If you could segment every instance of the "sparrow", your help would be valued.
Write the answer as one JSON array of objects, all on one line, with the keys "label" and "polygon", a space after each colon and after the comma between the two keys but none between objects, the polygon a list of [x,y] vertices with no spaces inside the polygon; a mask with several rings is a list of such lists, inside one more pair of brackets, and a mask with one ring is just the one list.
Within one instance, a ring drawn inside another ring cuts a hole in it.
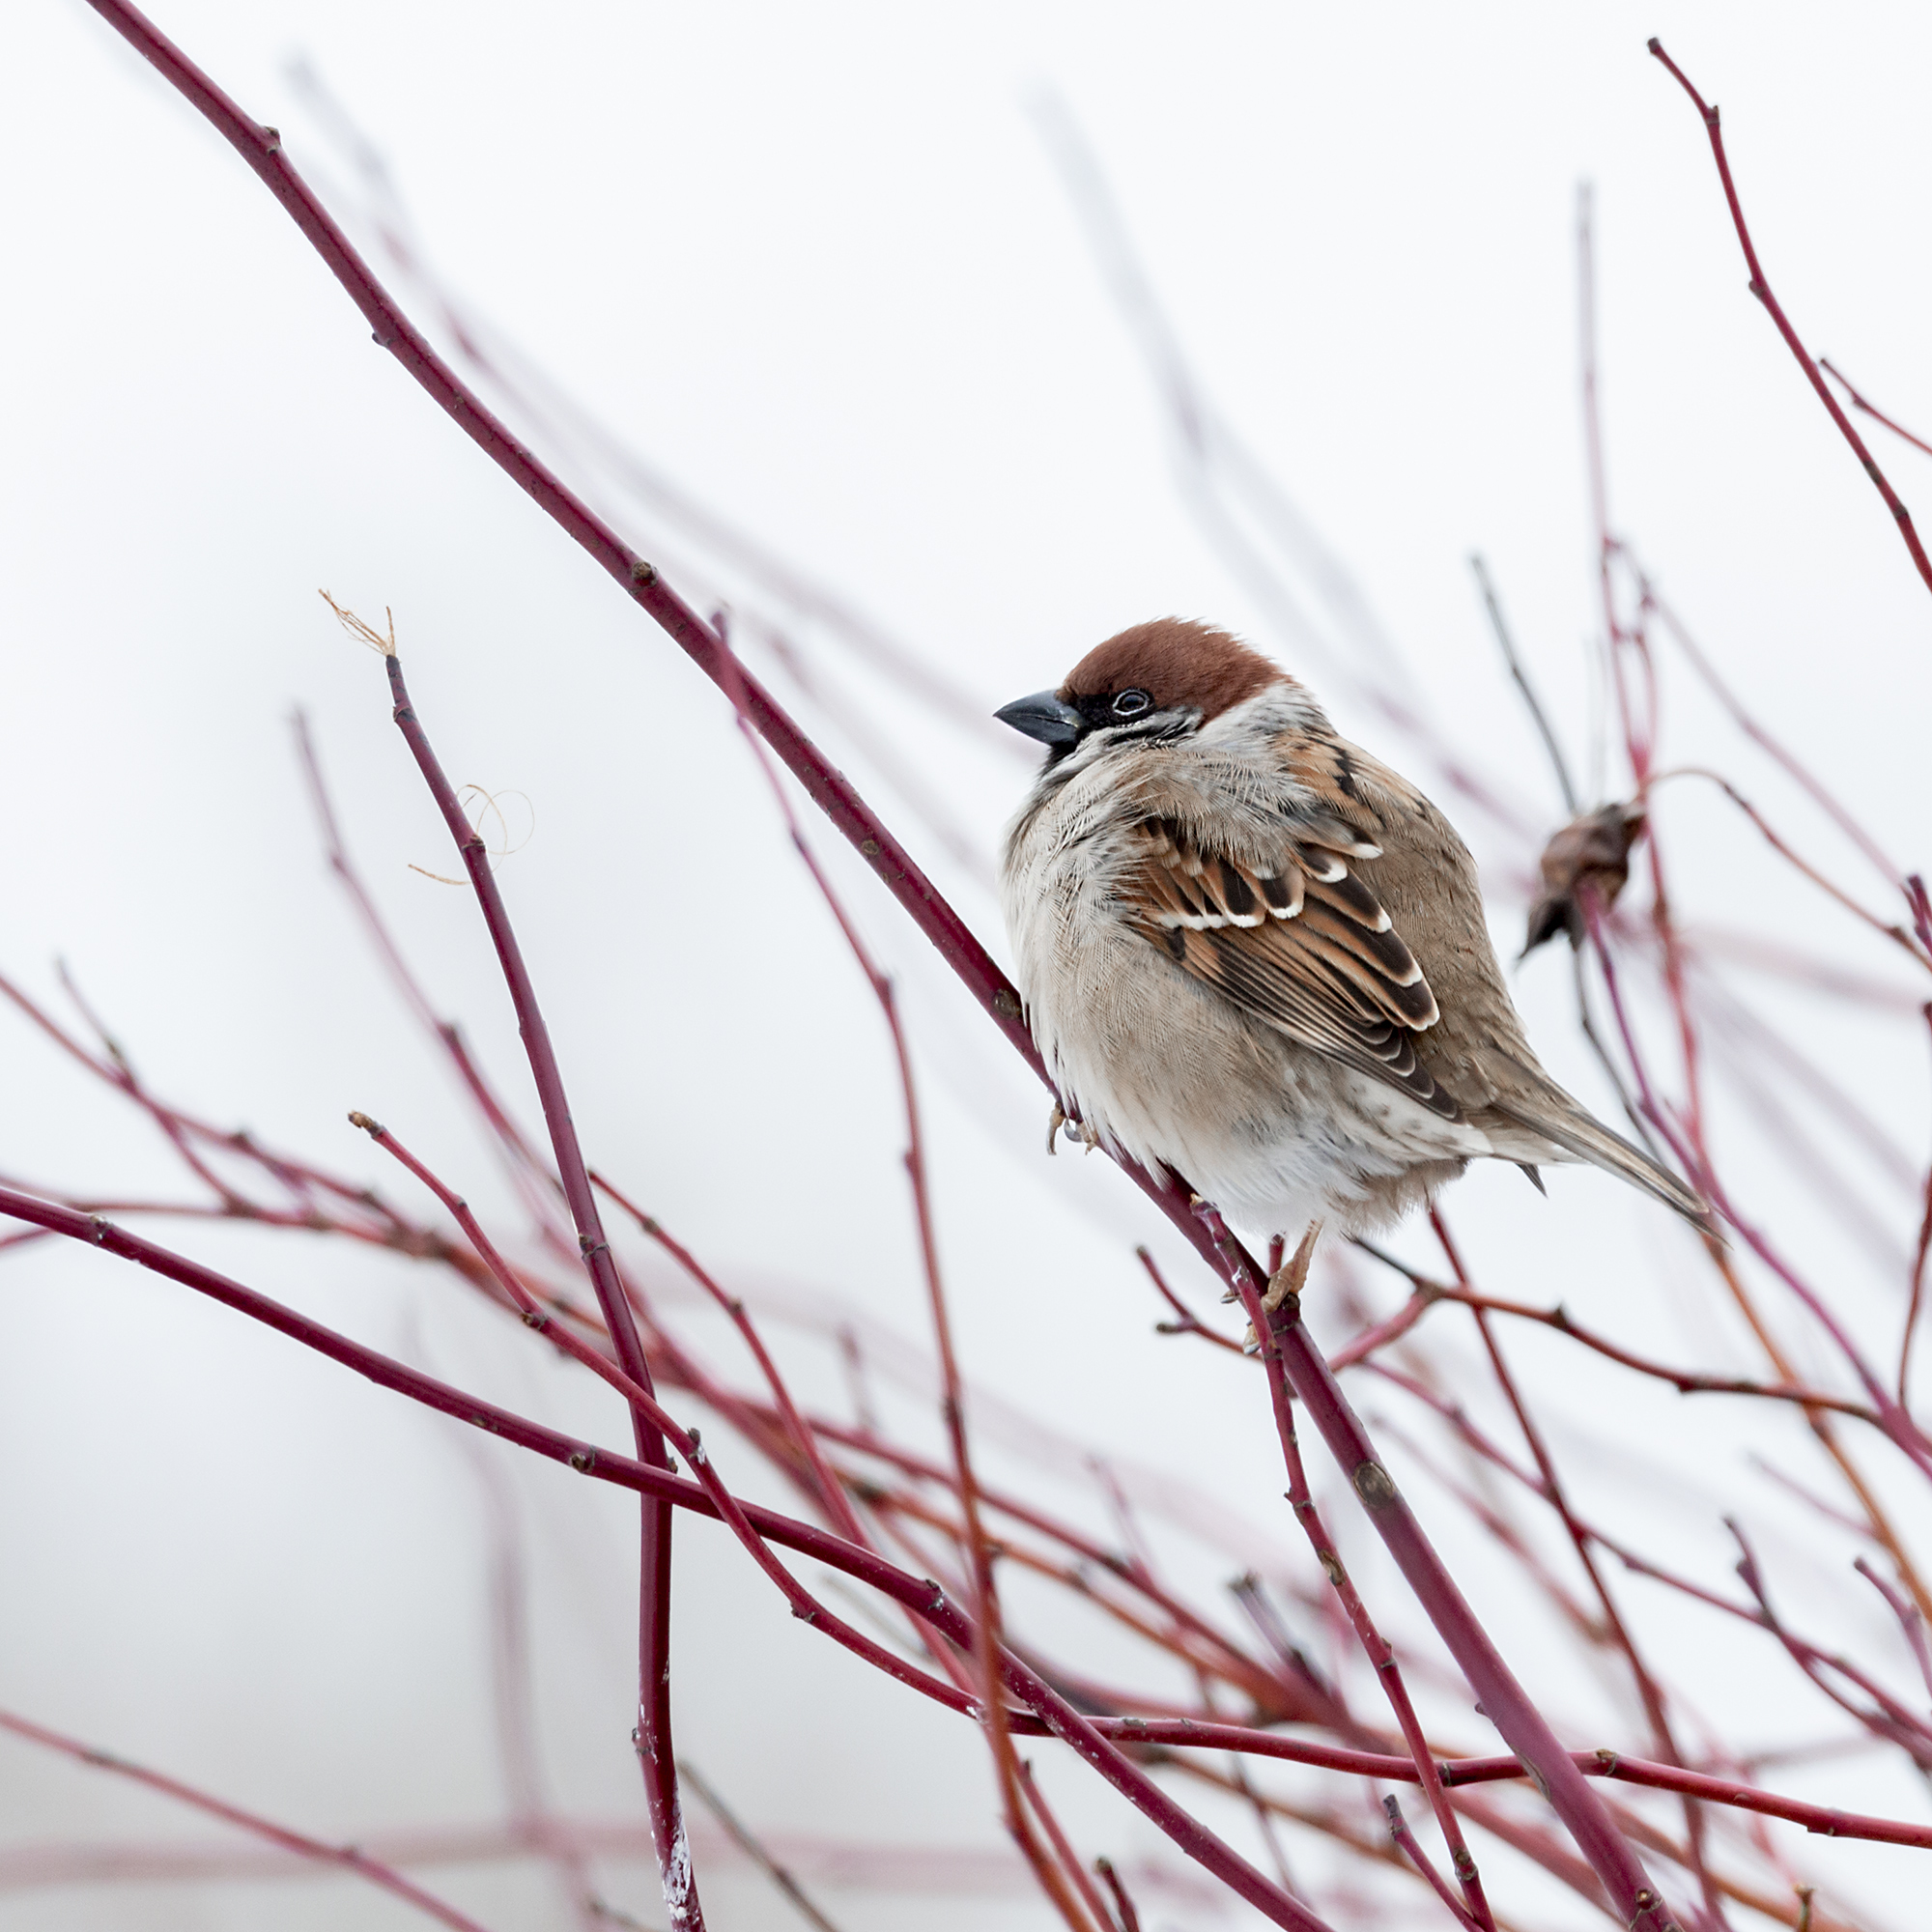
[{"label": "sparrow", "polygon": [[1483,1157],[1520,1164],[1541,1189],[1541,1165],[1585,1161],[1619,1177],[1708,1231],[1706,1207],[1681,1180],[1595,1119],[1543,1070],[1527,1041],[1489,936],[1473,858],[1440,810],[1396,773],[1339,735],[1308,689],[1226,631],[1169,617],[1127,629],[1088,653],[1058,688],[1008,703],[995,716],[1046,747],[1045,765],[1005,835],[1002,901],[1028,1023],[1068,1117],[1088,1137],[1155,1172],[1179,1173],[1230,1218],[1285,1237],[1310,1231],[1296,1256],[1302,1271],[1321,1223],[1353,1235],[1385,1228]]}]

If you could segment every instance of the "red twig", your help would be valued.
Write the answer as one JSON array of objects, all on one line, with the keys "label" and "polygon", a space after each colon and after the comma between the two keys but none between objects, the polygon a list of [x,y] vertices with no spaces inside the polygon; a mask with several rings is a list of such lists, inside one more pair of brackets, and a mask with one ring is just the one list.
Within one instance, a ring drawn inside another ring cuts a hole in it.
[{"label": "red twig", "polygon": [[1569,1337],[1589,1350],[1647,1378],[1665,1381],[1682,1393],[1720,1393],[1790,1403],[1807,1408],[1829,1409],[1878,1426],[1880,1417],[1871,1406],[1804,1385],[1786,1385],[1675,1369],[1643,1357],[1579,1324],[1561,1304],[1551,1310],[1483,1294],[1468,1288],[1433,1281],[1371,1241],[1361,1240],[1355,1244],[1410,1281],[1416,1291],[1395,1315],[1354,1339],[1330,1359],[1336,1371],[1359,1363],[1409,1330],[1429,1307],[1437,1303],[1461,1304],[1480,1314],[1499,1314],[1544,1326]]},{"label": "red twig", "polygon": [[1389,1794],[1382,1801],[1391,1839],[1425,1880],[1460,1924],[1471,1932],[1479,1932],[1479,1922],[1450,1889],[1427,1858],[1406,1823],[1396,1796]]},{"label": "red twig", "polygon": [[[1257,1338],[1266,1371],[1277,1432],[1289,1478],[1288,1500],[1350,1623],[1393,1712],[1448,1848],[1467,1910],[1455,1906],[1461,1918],[1484,1932],[1495,1932],[1477,1869],[1446,1796],[1440,1776],[1405,1684],[1392,1647],[1380,1634],[1347,1571],[1310,1492],[1294,1429],[1292,1395],[1283,1366],[1278,1328],[1292,1326],[1299,1321],[1298,1291],[1272,1317],[1264,1307],[1260,1289],[1244,1269],[1232,1276]],[[1403,1847],[1437,1892],[1454,1905],[1454,1895],[1411,1837]],[[1203,1208],[1211,1229],[1226,1235],[1218,1215]],[[1296,1264],[1306,1269],[1306,1247]]]},{"label": "red twig", "polygon": [[1696,1141],[1695,1120],[1689,1135],[1667,1117],[1650,1089],[1620,991],[1617,976],[1594,901],[1586,892],[1582,902],[1607,992],[1638,1085],[1642,1112],[1685,1164],[1707,1198],[1758,1257],[1778,1276],[1825,1329],[1867,1390],[1886,1435],[1921,1470],[1932,1474],[1932,1447],[1921,1430],[1884,1385],[1825,1300],[1782,1258],[1759,1229],[1743,1218],[1713,1173]]},{"label": "red twig", "polygon": [[[1197,1641],[1189,1650],[1190,1661],[1200,1662],[1203,1649],[1211,1655],[1210,1668],[1245,1691],[1259,1705],[1303,1721],[1328,1722],[1340,1714],[1332,1691],[1310,1671],[1304,1661],[1291,1666],[1291,1675],[1273,1678],[1202,1617],[1146,1575],[1138,1575],[1122,1558],[1071,1525],[1058,1521],[1017,1497],[981,1486],[981,1500],[990,1508],[1047,1536],[1108,1574],[1122,1578],[1172,1619],[1175,1629]],[[951,1473],[933,1461],[878,1439],[874,1433],[853,1431],[816,1417],[809,1424],[820,1436],[850,1446],[917,1477],[950,1484]],[[1084,1582],[1086,1594],[1098,1598],[1091,1582]],[[1009,1556],[1019,1553],[1009,1545]]]},{"label": "red twig", "polygon": [[[1755,1554],[1738,1522],[1730,1520],[1726,1523],[1742,1553],[1735,1569],[1758,1605],[1753,1620],[1772,1634],[1804,1674],[1828,1698],[1872,1731],[1901,1746],[1922,1772],[1932,1772],[1932,1727],[1873,1681],[1869,1675],[1841,1657],[1832,1657],[1790,1633],[1774,1610]],[[1829,1669],[1868,1693],[1876,1709],[1863,1709],[1825,1679]]]},{"label": "red twig", "polygon": [[1809,768],[1760,722],[1737,695],[1691,634],[1688,626],[1639,568],[1634,565],[1660,619],[1699,676],[1745,735],[1774,759],[1822,809],[1894,890],[1903,886],[1898,867],[1850,810]]},{"label": "red twig", "polygon": [[[1928,1257],[1932,1257],[1932,1166],[1928,1166],[1923,1188],[1924,1204],[1911,1268],[1908,1309],[1900,1345],[1897,1382],[1897,1399],[1901,1407],[1907,1406],[1912,1352],[1924,1297],[1928,1266]],[[1932,1028],[1932,1002],[1921,1009],[1927,1024]]]},{"label": "red twig", "polygon": [[837,1618],[778,1563],[715,1471],[696,1433],[685,1431],[661,1407],[651,1390],[567,1329],[551,1323],[539,1303],[492,1244],[466,1203],[384,1126],[361,1113],[349,1118],[437,1195],[529,1326],[551,1335],[559,1348],[624,1396],[638,1417],[678,1448],[725,1522],[787,1600],[795,1616],[816,1628],[900,1682],[961,1709],[969,1702]]},{"label": "red twig", "polygon": [[1748,291],[1762,302],[1800,366],[1895,520],[1902,538],[1923,582],[1932,589],[1932,564],[1921,544],[1910,515],[1829,387],[1770,288],[1748,232],[1724,149],[1718,107],[1708,104],[1656,38],[1650,39],[1648,48],[1679,83],[1697,109],[1705,127],[1736,233],[1749,271]]},{"label": "red twig", "polygon": [[[850,1501],[845,1487],[826,1460],[816,1433],[805,1421],[740,1298],[728,1295],[682,1243],[593,1169],[592,1181],[637,1222],[640,1230],[671,1255],[694,1280],[726,1312],[756,1360],[773,1401],[780,1435],[811,1475],[808,1492],[818,1501],[835,1528],[849,1541],[867,1548],[873,1545]],[[954,1653],[915,1618],[912,1628],[938,1666],[962,1690],[969,1688],[970,1675]],[[723,1390],[707,1383],[701,1392],[723,1408],[734,1407]],[[749,1404],[734,1405],[740,1413],[753,1412]]]},{"label": "red twig", "polygon": [[[1330,1367],[1337,1372],[1357,1365],[1408,1333],[1435,1302],[1456,1297],[1443,1294],[1438,1284],[1425,1284],[1412,1276],[1416,1290],[1394,1315],[1356,1335],[1330,1357]],[[1379,1259],[1386,1259],[1378,1249],[1369,1248]]]},{"label": "red twig", "polygon": [[473,1058],[459,1027],[438,1013],[402,953],[348,852],[304,712],[298,711],[293,721],[297,746],[329,867],[347,895],[372,945],[416,1020],[443,1048],[462,1085],[497,1138],[513,1179],[539,1227],[551,1233],[555,1221],[555,1178],[548,1172]]},{"label": "red twig", "polygon": [[[1297,1315],[1272,1328],[1288,1379],[1350,1481],[1373,1524],[1402,1570],[1489,1718],[1536,1780],[1605,1887],[1627,1928],[1660,1932],[1676,1923],[1606,1808],[1588,1788],[1548,1725],[1516,1679],[1434,1549]],[[1201,1235],[1243,1300],[1262,1292],[1252,1260],[1210,1212]]]},{"label": "red twig", "polygon": [[1108,1911],[1084,1865],[1080,1861],[1060,1822],[1040,1791],[1030,1762],[1022,1758],[1016,1761],[1019,1785],[1052,1848],[1061,1869],[1072,1886],[1085,1912],[1069,1920],[1088,1932],[1096,1925],[1100,1932],[1113,1932]]},{"label": "red twig", "polygon": [[[412,704],[392,639],[383,655],[394,702],[394,718],[459,850],[477,899],[514,1007],[580,1249],[618,1362],[630,1381],[648,1396],[653,1384],[641,1342],[602,1223],[551,1038],[482,838],[469,823]],[[671,1932],[702,1932],[702,1914],[679,1805],[670,1728],[669,1642],[672,1518],[668,1505],[650,1499],[641,1504],[638,1722],[634,1737],[642,1770]],[[634,1430],[639,1460],[668,1467],[659,1427],[634,1399]]]},{"label": "red twig", "polygon": [[1328,1685],[1293,1636],[1261,1578],[1251,1572],[1230,1581],[1229,1589],[1276,1657],[1284,1670],[1307,1686],[1318,1698],[1335,1704],[1339,1713],[1342,1708],[1339,1693]]},{"label": "red twig", "polygon": [[1170,1287],[1150,1250],[1144,1245],[1137,1245],[1135,1252],[1156,1291],[1176,1313],[1177,1321],[1155,1324],[1158,1332],[1166,1334],[1192,1333],[1226,1350],[1238,1354],[1243,1352],[1240,1342],[1219,1333],[1200,1321]]},{"label": "red twig", "polygon": [[165,1776],[7,1712],[0,1712],[0,1727],[17,1736],[154,1790],[306,1859],[346,1870],[370,1882],[457,1932],[487,1932],[478,1922],[419,1888],[396,1870],[352,1846],[333,1845],[290,1829]]},{"label": "red twig", "polygon": [[[799,826],[776,771],[772,769],[748,708],[743,669],[731,650],[722,612],[712,622],[724,674],[724,685],[736,709],[739,725],[769,784],[795,849],[816,887],[881,1009],[895,1055],[906,1125],[905,1167],[912,1195],[923,1274],[941,1372],[943,1418],[953,1459],[956,1492],[961,1505],[979,1639],[982,1713],[1009,1832],[1071,1932],[1087,1932],[1076,1893],[1088,1884],[1082,1866],[1039,1842],[1029,1823],[1022,1770],[1008,1731],[1004,1700],[998,1693],[997,1654],[1001,1638],[1001,1617],[991,1548],[983,1527],[968,1435],[963,1386],[955,1355],[927,1183],[922,1122],[910,1055],[890,978],[878,967]],[[1036,1792],[1032,1808],[1045,1808]]]},{"label": "red twig", "polygon": [[591,1180],[633,1219],[643,1234],[661,1246],[729,1318],[754,1358],[783,1424],[784,1432],[812,1473],[818,1497],[838,1531],[852,1542],[866,1547],[869,1541],[843,1489],[825,1460],[815,1435],[805,1422],[742,1300],[727,1293],[686,1247],[603,1176],[592,1170]]},{"label": "red twig", "polygon": [[1757,808],[1731,781],[1716,772],[1699,766],[1679,766],[1646,779],[1646,797],[1668,781],[1679,778],[1700,778],[1718,786],[1752,824],[1768,843],[1783,860],[1861,923],[1903,948],[1918,966],[1932,968],[1932,962],[1913,932],[1896,923],[1889,924],[1837,886],[1827,873],[1802,857],[1776,830]]},{"label": "red twig", "polygon": [[681,1775],[719,1820],[728,1835],[759,1866],[804,1918],[820,1932],[838,1932],[837,1928],[805,1892],[792,1872],[778,1861],[742,1822],[689,1761],[679,1761]]},{"label": "red twig", "polygon": [[1109,1889],[1120,1922],[1122,1932],[1140,1932],[1140,1919],[1136,1909],[1111,1861],[1102,1858],[1095,1861],[1095,1869]]},{"label": "red twig", "polygon": [[1904,440],[1928,455],[1932,455],[1932,445],[1869,402],[1841,371],[1836,368],[1827,356],[1817,358],[1820,369],[1831,376],[1844,388],[1854,407],[1882,424]]},{"label": "red twig", "polygon": [[[1492,1328],[1487,1309],[1474,1310],[1475,1321],[1494,1374],[1540,1472],[1547,1497],[1558,1515],[1596,1597],[1608,1634],[1627,1662],[1651,1728],[1654,1743],[1671,1763],[1683,1763],[1683,1753],[1675,1738],[1664,1692],[1641,1654],[1594,1555],[1588,1533],[1572,1509],[1545,1435],[1532,1417]],[[1706,1863],[1704,1821],[1699,1807],[1688,1798],[1684,1805],[1688,1843],[1708,1914],[1720,1928],[1724,1924],[1721,1904]],[[1469,1282],[1458,1249],[1438,1210],[1430,1208],[1430,1221],[1460,1286],[1466,1290]]]},{"label": "red twig", "polygon": [[1897,1621],[1928,1692],[1932,1692],[1932,1647],[1928,1647],[1925,1619],[1918,1607],[1884,1578],[1863,1557],[1854,1559],[1854,1570],[1869,1581],[1885,1602]]}]

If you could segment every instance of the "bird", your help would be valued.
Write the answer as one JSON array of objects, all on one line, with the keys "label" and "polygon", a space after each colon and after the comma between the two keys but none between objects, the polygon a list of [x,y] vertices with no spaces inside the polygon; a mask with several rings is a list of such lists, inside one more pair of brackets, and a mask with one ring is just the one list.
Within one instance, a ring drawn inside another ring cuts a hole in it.
[{"label": "bird", "polygon": [[1045,747],[1045,762],[1004,837],[1000,890],[1024,1013],[1066,1118],[1089,1142],[1186,1180],[1228,1218],[1299,1243],[1301,1273],[1321,1228],[1361,1236],[1391,1226],[1481,1158],[1519,1164],[1541,1190],[1544,1164],[1584,1162],[1603,1168],[1711,1233],[1707,1206],[1679,1178],[1601,1122],[1543,1069],[1525,1036],[1489,935],[1474,859],[1444,814],[1410,782],[1338,733],[1308,688],[1226,630],[1173,616],[1129,627],[1088,652],[1059,686],[1006,704],[996,718]]}]

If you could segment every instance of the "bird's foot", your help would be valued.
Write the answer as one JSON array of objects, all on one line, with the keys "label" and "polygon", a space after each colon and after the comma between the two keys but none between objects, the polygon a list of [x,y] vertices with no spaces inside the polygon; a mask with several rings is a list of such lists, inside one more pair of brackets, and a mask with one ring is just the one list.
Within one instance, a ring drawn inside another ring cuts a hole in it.
[{"label": "bird's foot", "polygon": [[1059,1134],[1066,1119],[1064,1109],[1060,1103],[1056,1100],[1051,1111],[1046,1137],[1046,1151],[1049,1156],[1057,1155]]},{"label": "bird's foot", "polygon": [[[1263,1311],[1270,1318],[1292,1303],[1295,1304],[1296,1314],[1291,1319],[1298,1319],[1298,1298],[1305,1286],[1313,1257],[1323,1224],[1318,1220],[1310,1226],[1292,1256],[1273,1274],[1262,1298]],[[1252,1322],[1245,1332],[1242,1346],[1244,1353],[1259,1354],[1260,1342]]]},{"label": "bird's foot", "polygon": [[1292,1256],[1273,1275],[1263,1297],[1262,1307],[1269,1314],[1277,1312],[1291,1296],[1298,1297],[1304,1287],[1323,1223],[1319,1220],[1311,1224]]},{"label": "bird's foot", "polygon": [[1096,1126],[1085,1120],[1070,1120],[1061,1103],[1056,1101],[1051,1112],[1047,1133],[1046,1150],[1050,1156],[1057,1154],[1057,1143],[1064,1128],[1068,1138],[1082,1145],[1090,1153],[1100,1146],[1100,1136]]}]

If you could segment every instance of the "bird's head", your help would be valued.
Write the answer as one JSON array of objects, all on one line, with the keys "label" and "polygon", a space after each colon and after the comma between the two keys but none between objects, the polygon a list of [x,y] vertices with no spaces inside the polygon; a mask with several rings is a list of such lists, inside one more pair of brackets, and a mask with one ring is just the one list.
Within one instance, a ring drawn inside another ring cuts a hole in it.
[{"label": "bird's head", "polygon": [[1186,735],[1286,677],[1277,667],[1226,632],[1193,621],[1164,617],[1127,629],[1094,648],[1076,665],[1057,691],[1040,692],[1004,706],[994,715],[1014,728],[1047,746],[1049,767],[1091,741],[1105,745]]}]

